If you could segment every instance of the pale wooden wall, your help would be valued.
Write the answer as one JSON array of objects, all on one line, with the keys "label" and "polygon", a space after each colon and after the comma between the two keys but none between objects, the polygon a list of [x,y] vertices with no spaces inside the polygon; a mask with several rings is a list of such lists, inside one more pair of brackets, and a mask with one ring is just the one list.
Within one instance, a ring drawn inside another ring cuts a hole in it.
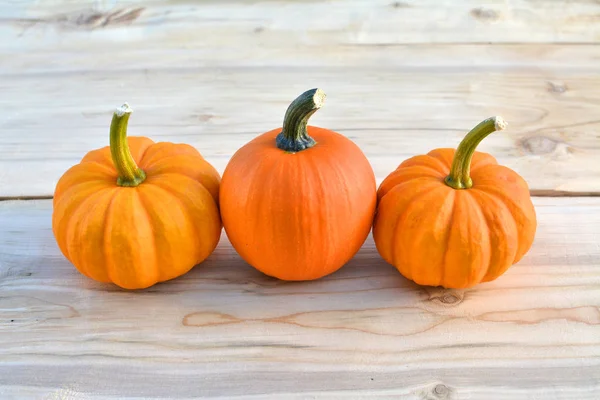
[{"label": "pale wooden wall", "polygon": [[[397,1],[254,0],[190,1],[0,0],[0,361],[0,399],[266,398],[287,399],[383,398],[420,400],[493,399],[596,399],[600,398],[600,181],[600,2],[587,0]],[[537,238],[529,254],[497,281],[463,291],[420,287],[407,281],[377,255],[371,238],[349,265],[325,279],[304,284],[273,281],[250,268],[235,253],[225,236],[212,258],[183,277],[141,292],[127,292],[83,278],[61,255],[51,234],[51,197],[58,177],[90,150],[107,144],[111,111],[126,100],[134,107],[130,133],[193,144],[221,173],[234,151],[259,133],[280,126],[286,106],[298,93],[318,85],[328,93],[327,103],[310,122],[333,129],[353,139],[370,159],[379,182],[405,158],[442,146],[456,146],[466,131],[485,117],[500,114],[509,122],[509,129],[490,136],[480,147],[523,175],[530,185],[539,219]]]},{"label": "pale wooden wall", "polygon": [[486,140],[481,147],[524,176],[536,194],[600,192],[600,113],[600,51],[596,43],[600,37],[600,3],[585,1],[489,1],[483,9],[477,1],[424,1],[402,2],[380,1],[174,1],[132,2],[55,0],[42,2],[12,1],[1,3],[0,83],[3,133],[0,137],[1,196],[51,196],[59,175],[91,149],[107,145],[111,109],[128,100],[134,109],[130,133],[147,135],[158,140],[184,141],[193,144],[222,172],[232,153],[255,135],[280,126],[287,104],[306,88],[322,87],[329,96],[325,107],[313,118],[312,123],[337,130],[355,140],[371,160],[379,182],[403,159],[438,146],[455,146],[466,131],[489,115],[501,114],[510,123],[510,129]]}]

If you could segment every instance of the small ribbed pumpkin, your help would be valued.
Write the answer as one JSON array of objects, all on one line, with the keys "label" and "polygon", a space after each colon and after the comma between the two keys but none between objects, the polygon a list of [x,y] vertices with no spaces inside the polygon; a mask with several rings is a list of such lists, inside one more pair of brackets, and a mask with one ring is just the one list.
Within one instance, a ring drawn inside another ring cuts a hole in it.
[{"label": "small ribbed pumpkin", "polygon": [[209,256],[218,243],[222,228],[218,207],[219,173],[190,145],[165,142],[156,143],[145,137],[127,137],[127,123],[132,109],[126,104],[115,111],[110,128],[110,146],[89,152],[78,164],[70,168],[58,181],[54,194],[52,224],[53,232],[62,253],[83,274],[97,281],[110,282],[127,289],[141,289],[182,275]]},{"label": "small ribbed pumpkin", "polygon": [[378,190],[378,210],[374,221],[373,234],[378,252],[389,263],[395,266],[403,276],[419,284],[449,288],[468,288],[480,283],[494,280],[522,258],[532,245],[536,229],[536,216],[526,181],[514,171],[500,164],[489,154],[475,151],[478,144],[493,131],[504,129],[507,124],[499,117],[493,117],[482,122],[469,132],[456,150],[447,148],[434,150],[425,155],[415,156],[405,161],[382,182]]},{"label": "small ribbed pumpkin", "polygon": [[234,248],[249,264],[266,274],[284,280],[313,280],[334,272],[344,265],[358,251],[370,232],[376,204],[376,181],[370,164],[358,146],[344,136],[330,130],[307,125],[309,117],[322,105],[325,95],[320,89],[312,89],[299,96],[287,109],[282,127],[262,134],[238,150],[224,170],[220,193],[220,205],[224,228]]}]

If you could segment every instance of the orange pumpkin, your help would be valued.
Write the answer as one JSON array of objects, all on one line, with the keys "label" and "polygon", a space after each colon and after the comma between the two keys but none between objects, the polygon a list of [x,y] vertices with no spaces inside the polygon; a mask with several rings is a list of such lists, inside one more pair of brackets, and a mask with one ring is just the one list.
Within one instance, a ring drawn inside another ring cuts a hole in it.
[{"label": "orange pumpkin", "polygon": [[372,168],[363,153],[352,141],[333,131],[307,125],[309,117],[322,106],[325,95],[320,89],[313,89],[302,94],[288,107],[282,127],[262,134],[238,150],[231,159],[224,172],[220,192],[220,205],[224,228],[233,246],[243,259],[263,273],[284,280],[314,280],[338,270],[357,252],[370,232],[376,204],[376,182]]},{"label": "orange pumpkin", "polygon": [[158,144],[145,137],[126,137],[127,123],[132,110],[126,103],[114,113],[110,131],[110,146],[89,152],[79,163],[68,170],[58,181],[54,194],[52,224],[54,234],[61,251],[82,274],[101,282],[111,282],[126,289],[139,289],[180,276],[208,257],[217,245],[222,228],[218,208],[219,173],[190,145],[163,142]]},{"label": "orange pumpkin", "polygon": [[378,190],[378,210],[374,221],[373,234],[378,251],[385,260],[396,267],[405,277],[421,285],[442,286],[446,288],[468,288],[480,283],[494,280],[522,258],[532,245],[536,229],[536,216],[526,181],[514,171],[498,164],[491,155],[475,151],[478,144],[493,131],[505,128],[506,124],[499,116],[483,121],[466,136],[457,149],[439,149],[406,160],[382,182]]}]

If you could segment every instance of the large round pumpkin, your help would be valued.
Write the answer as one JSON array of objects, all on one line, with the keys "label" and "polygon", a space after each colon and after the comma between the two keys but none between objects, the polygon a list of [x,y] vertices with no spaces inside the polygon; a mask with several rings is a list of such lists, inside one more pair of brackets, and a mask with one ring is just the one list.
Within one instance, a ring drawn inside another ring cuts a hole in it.
[{"label": "large round pumpkin", "polygon": [[114,112],[110,135],[110,146],[89,152],[79,163],[68,170],[59,180],[54,193],[52,224],[54,235],[63,254],[83,274],[97,281],[110,282],[127,289],[139,289],[180,276],[208,257],[217,245],[222,228],[218,209],[219,173],[190,145],[162,142],[156,143],[145,137],[126,137],[127,122],[132,109],[126,104]]},{"label": "large round pumpkin", "polygon": [[505,128],[506,124],[500,117],[484,120],[466,136],[457,149],[439,149],[406,160],[382,182],[378,190],[378,207],[373,229],[374,238],[378,251],[385,260],[396,267],[405,277],[419,284],[452,288],[465,288],[496,279],[521,258],[531,247],[536,229],[536,216],[526,181],[514,171],[498,164],[492,156],[475,150],[480,141],[493,131]]},{"label": "large round pumpkin", "polygon": [[224,228],[233,246],[243,259],[263,273],[284,280],[314,280],[338,270],[359,250],[369,233],[376,204],[376,182],[372,168],[363,153],[352,141],[333,131],[307,125],[309,117],[324,103],[324,93],[316,88],[302,94],[288,107],[282,127],[262,134],[238,150],[231,159],[224,172],[220,192],[220,205]]}]

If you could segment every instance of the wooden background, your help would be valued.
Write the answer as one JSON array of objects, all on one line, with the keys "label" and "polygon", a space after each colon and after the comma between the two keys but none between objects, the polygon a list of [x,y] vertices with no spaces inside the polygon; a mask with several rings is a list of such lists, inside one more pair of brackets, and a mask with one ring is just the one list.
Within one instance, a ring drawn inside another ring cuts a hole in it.
[{"label": "wooden background", "polygon": [[[599,399],[600,391],[600,2],[593,0],[416,1],[291,1],[190,1],[0,0],[0,399],[114,399],[195,398],[250,399],[379,398],[429,400],[480,399]],[[522,175],[530,185],[540,224],[531,253],[496,281],[463,291],[418,287],[380,259],[370,238],[356,257],[339,272],[313,283],[286,283],[267,278],[243,263],[224,236],[213,257],[183,277],[139,292],[128,292],[83,278],[60,254],[51,232],[51,196],[58,177],[89,150],[107,145],[111,111],[126,100],[133,108],[130,133],[194,145],[221,173],[234,151],[259,133],[280,126],[287,104],[302,91],[319,86],[329,94],[325,106],[310,123],[339,131],[356,142],[370,159],[379,182],[405,158],[441,146],[456,146],[467,130],[486,117],[502,114],[510,128],[491,136],[479,147]]]}]

